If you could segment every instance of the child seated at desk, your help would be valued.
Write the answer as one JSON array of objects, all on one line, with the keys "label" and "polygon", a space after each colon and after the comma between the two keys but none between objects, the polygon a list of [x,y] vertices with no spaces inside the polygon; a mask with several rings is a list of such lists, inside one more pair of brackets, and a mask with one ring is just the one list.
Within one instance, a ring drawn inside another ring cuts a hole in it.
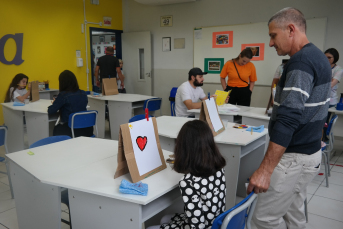
[{"label": "child seated at desk", "polygon": [[7,91],[4,102],[20,102],[24,103],[26,98],[27,99],[30,95],[30,84],[28,84],[28,88],[29,90],[27,92],[26,88],[28,81],[28,76],[24,75],[26,74],[18,73],[13,79]]},{"label": "child seated at desk", "polygon": [[[79,89],[79,85],[75,76],[71,71],[65,70],[60,74],[59,79],[59,93],[57,97],[48,108],[48,114],[53,114],[59,111],[60,117],[60,123],[54,127],[53,134],[54,136],[61,135],[67,135],[72,137],[71,129],[68,125],[69,115],[76,112],[85,111],[88,103],[88,99],[87,95],[85,91]],[[75,137],[81,136],[85,136],[89,137],[93,135],[93,127],[88,127],[86,128],[74,129],[74,133]]]},{"label": "child seated at desk", "polygon": [[184,213],[171,215],[167,215],[162,218],[160,226],[152,226],[147,229],[160,229],[174,228],[178,229],[193,228],[211,228],[215,218],[225,211],[226,184],[225,182],[224,167],[227,163],[216,146],[212,132],[207,123],[199,120],[194,120],[186,123],[181,129],[176,140],[174,169],[176,172],[185,174],[179,182],[179,186],[184,204]]}]

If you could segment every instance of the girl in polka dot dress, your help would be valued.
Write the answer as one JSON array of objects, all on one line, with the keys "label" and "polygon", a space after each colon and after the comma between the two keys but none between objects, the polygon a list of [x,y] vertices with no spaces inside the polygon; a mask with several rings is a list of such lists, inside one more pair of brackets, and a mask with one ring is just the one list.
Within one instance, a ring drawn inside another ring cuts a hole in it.
[{"label": "girl in polka dot dress", "polygon": [[194,229],[211,228],[215,218],[225,211],[225,204],[226,188],[225,177],[223,168],[227,163],[220,153],[214,141],[212,132],[207,123],[199,120],[194,120],[186,123],[181,129],[176,140],[174,171],[185,174],[179,182],[179,186],[184,204],[184,212],[180,214],[171,215],[163,217],[160,226],[152,226],[147,229],[153,229],[157,228],[164,229]]}]

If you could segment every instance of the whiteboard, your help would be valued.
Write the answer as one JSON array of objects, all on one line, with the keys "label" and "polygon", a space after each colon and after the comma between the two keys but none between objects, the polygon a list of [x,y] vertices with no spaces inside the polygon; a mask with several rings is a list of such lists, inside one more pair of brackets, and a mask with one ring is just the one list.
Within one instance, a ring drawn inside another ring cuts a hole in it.
[{"label": "whiteboard", "polygon": [[[241,51],[242,44],[260,43],[264,43],[264,60],[256,61],[250,61],[255,65],[257,74],[257,80],[256,85],[271,85],[272,79],[278,66],[280,65],[283,59],[289,59],[289,56],[278,56],[274,47],[269,47],[269,32],[267,22],[260,23],[255,23],[238,25],[211,27],[194,28],[194,67],[200,67],[203,71],[205,68],[205,58],[224,58],[224,63],[238,56]],[[321,50],[323,51],[325,42],[327,18],[315,18],[307,20],[307,36],[309,40]],[[233,43],[232,47],[226,48],[212,48],[212,34],[215,32],[220,32],[223,31],[233,31]],[[205,83],[220,83],[220,78],[219,74],[213,74],[209,73],[205,78]]]}]

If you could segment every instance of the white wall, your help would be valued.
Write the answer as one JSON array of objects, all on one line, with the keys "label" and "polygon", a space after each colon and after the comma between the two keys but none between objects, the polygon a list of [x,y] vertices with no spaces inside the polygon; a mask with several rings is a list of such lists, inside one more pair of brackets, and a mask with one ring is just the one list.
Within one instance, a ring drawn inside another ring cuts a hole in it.
[{"label": "white wall", "polygon": [[[187,80],[188,72],[193,66],[193,31],[194,27],[201,27],[227,25],[261,22],[267,22],[272,15],[282,8],[289,6],[295,7],[301,10],[304,14],[306,18],[323,17],[327,17],[328,21],[326,38],[324,49],[334,47],[341,53],[342,59],[337,63],[343,67],[343,44],[342,40],[343,34],[343,17],[341,12],[343,8],[343,0],[337,0],[265,0],[261,1],[251,0],[232,1],[230,0],[200,0],[195,2],[160,6],[148,6],[137,3],[133,0],[123,0],[123,32],[151,31],[152,37],[153,61],[154,95],[163,98],[163,114],[170,114],[169,102],[168,100],[170,89],[175,86],[179,86],[183,82]],[[269,87],[259,86],[254,89],[252,100],[252,106],[261,107],[265,107],[268,101],[269,95]],[[173,15],[173,27],[160,27],[160,16]],[[172,37],[172,48],[171,52],[162,52],[162,37]],[[185,38],[185,49],[173,49],[174,45],[174,38]],[[217,89],[221,89],[220,84],[206,84],[206,79],[203,87],[206,92],[213,92]],[[343,84],[338,90],[343,92]],[[232,58],[238,56],[237,52]],[[276,69],[277,66],[269,66]]]}]

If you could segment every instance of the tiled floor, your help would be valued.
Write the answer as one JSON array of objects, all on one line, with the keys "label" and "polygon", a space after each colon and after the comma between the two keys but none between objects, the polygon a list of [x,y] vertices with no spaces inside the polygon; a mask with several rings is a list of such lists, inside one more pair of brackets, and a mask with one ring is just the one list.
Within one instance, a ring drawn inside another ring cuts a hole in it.
[{"label": "tiled floor", "polygon": [[[331,168],[331,176],[329,179],[329,188],[325,187],[325,175],[318,175],[309,185],[307,189],[309,221],[306,226],[307,229],[343,229],[343,153],[339,149],[333,158],[332,156],[330,170]],[[17,229],[18,227],[17,216],[15,206],[15,201],[11,197],[10,189],[8,183],[7,175],[0,174],[0,229]],[[62,218],[69,221],[68,208],[63,204],[61,205],[62,213]],[[6,171],[6,166],[2,163],[0,163],[0,171]],[[4,156],[4,148],[0,146],[0,156]],[[66,229],[70,227],[62,222],[62,229]],[[322,167],[320,173],[324,173],[324,167]]]}]

